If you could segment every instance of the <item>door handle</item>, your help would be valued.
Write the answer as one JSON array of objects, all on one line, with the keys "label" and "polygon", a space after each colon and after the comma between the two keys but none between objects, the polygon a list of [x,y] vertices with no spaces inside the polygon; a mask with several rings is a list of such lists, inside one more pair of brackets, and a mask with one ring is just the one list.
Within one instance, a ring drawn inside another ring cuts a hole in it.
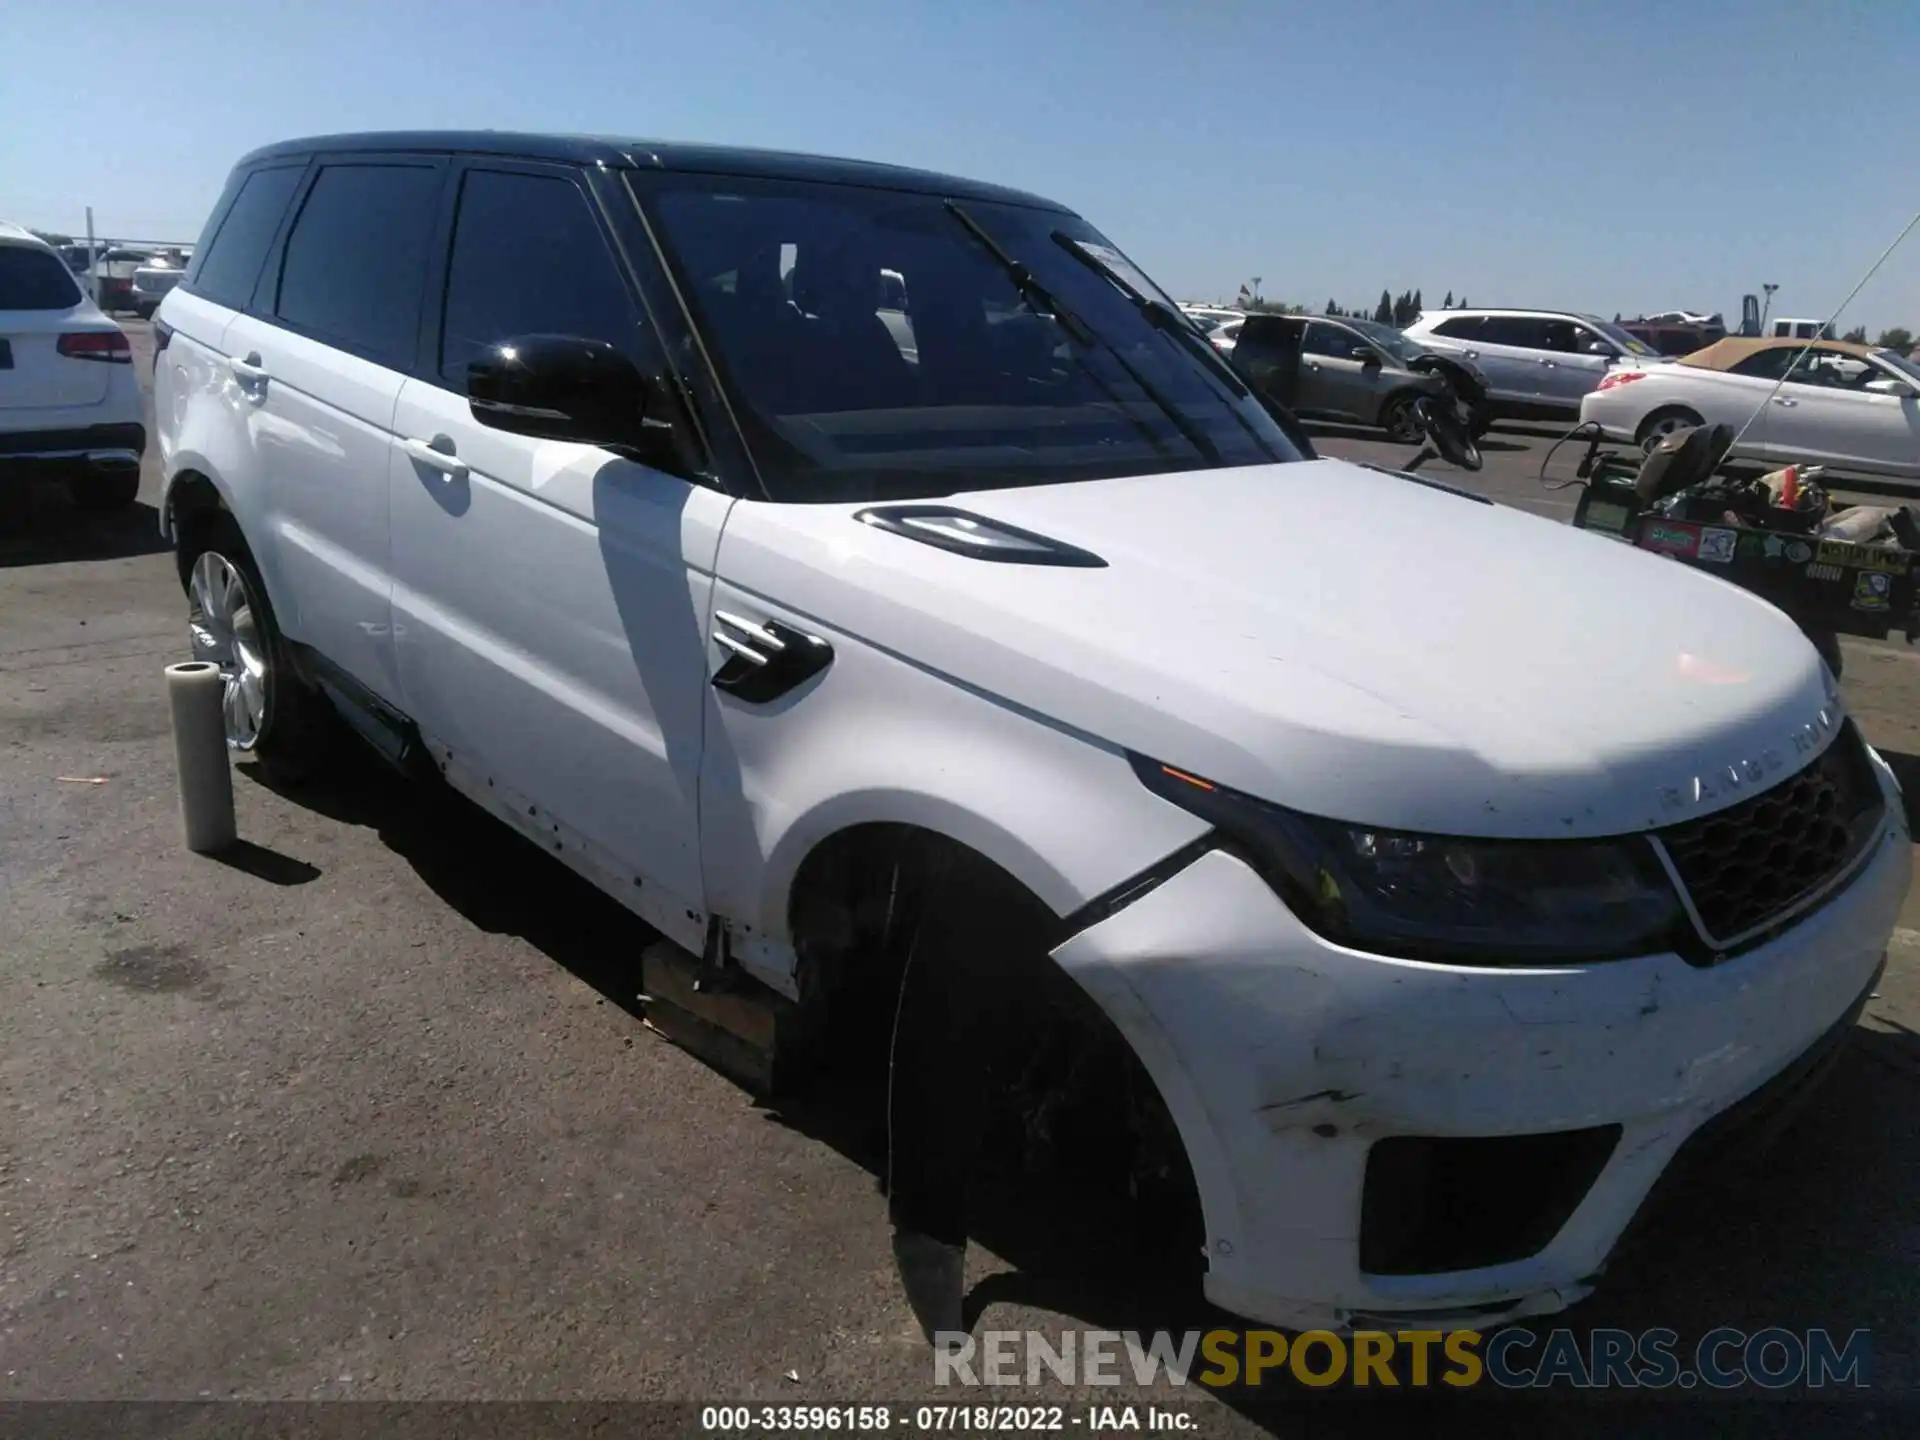
[{"label": "door handle", "polygon": [[1791,407],[1796,406],[1799,402],[1795,399],[1784,397],[1775,397],[1773,403],[1780,406],[1787,407]]},{"label": "door handle", "polygon": [[1542,358],[1539,363],[1544,366],[1551,368],[1557,368],[1558,362],[1549,358]]},{"label": "door handle", "polygon": [[255,351],[250,353],[244,358],[228,357],[227,364],[231,374],[244,384],[263,384],[268,377],[259,352]]},{"label": "door handle", "polygon": [[1312,371],[1318,372],[1322,369],[1321,365],[1317,362],[1310,361],[1308,364],[1308,368]]},{"label": "door handle", "polygon": [[401,447],[413,460],[439,472],[450,480],[465,480],[469,474],[469,467],[455,456],[453,439],[441,433],[428,442],[410,437],[401,441]]},{"label": "door handle", "polygon": [[1479,358],[1479,352],[1475,350],[1470,349],[1462,352],[1464,357],[1469,360],[1477,360]]}]

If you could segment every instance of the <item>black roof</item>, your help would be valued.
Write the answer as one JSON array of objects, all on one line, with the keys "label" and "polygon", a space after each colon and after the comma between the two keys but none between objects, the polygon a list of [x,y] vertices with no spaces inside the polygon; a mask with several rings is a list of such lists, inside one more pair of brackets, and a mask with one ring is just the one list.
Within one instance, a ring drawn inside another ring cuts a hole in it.
[{"label": "black roof", "polygon": [[330,151],[395,151],[488,155],[594,165],[848,184],[928,193],[1067,211],[1056,202],[1016,190],[915,169],[868,162],[748,148],[613,137],[573,136],[495,131],[399,131],[328,135],[283,141],[254,150],[237,163],[242,166],[270,158],[289,158]]}]

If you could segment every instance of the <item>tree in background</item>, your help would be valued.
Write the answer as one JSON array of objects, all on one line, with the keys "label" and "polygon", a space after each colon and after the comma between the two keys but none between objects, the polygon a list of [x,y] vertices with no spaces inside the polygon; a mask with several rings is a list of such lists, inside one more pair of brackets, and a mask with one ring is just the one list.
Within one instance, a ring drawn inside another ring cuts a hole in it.
[{"label": "tree in background", "polygon": [[1374,313],[1373,318],[1376,322],[1384,324],[1393,323],[1394,301],[1389,291],[1383,289],[1380,299]]},{"label": "tree in background", "polygon": [[1424,310],[1422,291],[1417,286],[1413,292],[1410,321],[1417,318]]},{"label": "tree in background", "polygon": [[1866,328],[1862,326],[1857,326],[1840,337],[1845,342],[1862,344],[1866,343],[1867,335]]},{"label": "tree in background", "polygon": [[1324,314],[1330,317],[1337,317],[1341,316],[1343,312],[1333,299],[1329,298],[1326,304]]},{"label": "tree in background", "polygon": [[1457,308],[1464,309],[1469,308],[1469,303],[1463,293]]},{"label": "tree in background", "polygon": [[1446,310],[1450,310],[1454,308],[1454,303],[1453,294],[1449,288],[1440,308]]},{"label": "tree in background", "polygon": [[1882,348],[1905,351],[1915,343],[1913,335],[1906,327],[1895,327],[1882,331],[1875,343]]}]

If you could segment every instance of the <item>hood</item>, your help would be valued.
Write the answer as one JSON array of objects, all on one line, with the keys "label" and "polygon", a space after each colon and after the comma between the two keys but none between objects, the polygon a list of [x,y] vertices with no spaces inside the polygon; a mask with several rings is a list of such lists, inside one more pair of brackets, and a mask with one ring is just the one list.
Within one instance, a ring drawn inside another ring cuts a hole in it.
[{"label": "hood", "polygon": [[728,522],[720,566],[726,579],[1053,723],[1308,813],[1383,827],[1464,835],[1568,838],[1632,832],[1689,818],[1740,800],[1740,777],[1805,764],[1808,728],[1839,706],[1814,649],[1782,613],[1745,591],[1657,555],[1434,485],[1341,461],[1318,461],[960,494],[953,506],[1094,552],[1105,568],[1018,565],[978,560],[857,522],[857,507],[736,504]]}]

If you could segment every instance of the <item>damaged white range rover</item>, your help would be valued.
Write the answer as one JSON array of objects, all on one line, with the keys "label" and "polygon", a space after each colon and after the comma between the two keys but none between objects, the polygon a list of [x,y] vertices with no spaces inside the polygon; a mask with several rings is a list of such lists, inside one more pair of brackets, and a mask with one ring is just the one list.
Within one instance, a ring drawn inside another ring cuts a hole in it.
[{"label": "damaged white range rover", "polygon": [[176,543],[196,650],[226,668],[231,746],[281,764],[305,759],[335,710],[392,759],[448,782],[619,898],[663,934],[644,961],[663,1024],[714,1055],[730,1043],[755,1062],[892,1045],[889,1178],[902,1265],[931,1329],[955,1324],[966,1188],[990,1099],[1018,1086],[1028,1021],[1057,981],[1149,1077],[1204,1216],[1207,1294],[1235,1312],[1289,1326],[1547,1313],[1585,1295],[1658,1178],[1689,1150],[1816,1067],[1868,994],[1909,884],[1908,836],[1891,774],[1853,727],[1817,654],[1790,620],[1743,590],[1416,478],[1317,458],[1288,416],[1253,397],[1163,294],[1081,218],[1035,196],[887,167],[711,148],[486,134],[339,136],[272,147],[242,160],[156,327],[165,527]]}]

